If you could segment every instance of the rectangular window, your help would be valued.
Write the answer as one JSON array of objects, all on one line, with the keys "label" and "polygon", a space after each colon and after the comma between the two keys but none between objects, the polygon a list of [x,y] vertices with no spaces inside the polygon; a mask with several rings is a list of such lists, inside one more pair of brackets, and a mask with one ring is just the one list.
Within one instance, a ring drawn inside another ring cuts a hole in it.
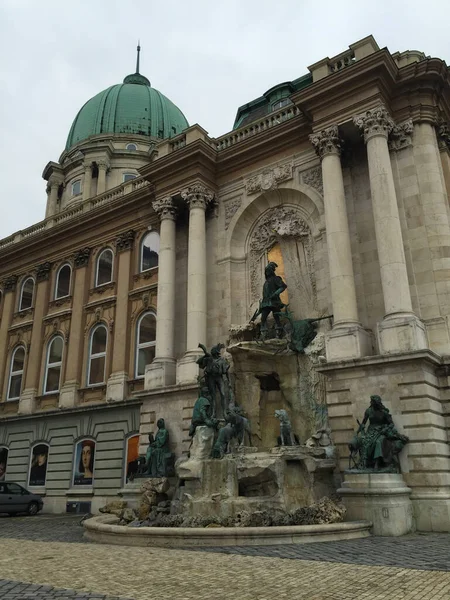
[{"label": "rectangular window", "polygon": [[81,180],[78,180],[72,183],[72,196],[76,196],[81,194]]},{"label": "rectangular window", "polygon": [[137,377],[141,377],[145,375],[145,366],[153,361],[155,356],[155,346],[151,346],[147,347],[141,348],[138,351],[138,360],[137,373]]},{"label": "rectangular window", "polygon": [[123,176],[123,182],[126,182],[134,179],[138,176],[136,174],[128,173],[124,173]]},{"label": "rectangular window", "polygon": [[105,356],[101,356],[96,358],[92,358],[90,364],[89,385],[93,385],[100,384],[104,382],[105,365]]}]

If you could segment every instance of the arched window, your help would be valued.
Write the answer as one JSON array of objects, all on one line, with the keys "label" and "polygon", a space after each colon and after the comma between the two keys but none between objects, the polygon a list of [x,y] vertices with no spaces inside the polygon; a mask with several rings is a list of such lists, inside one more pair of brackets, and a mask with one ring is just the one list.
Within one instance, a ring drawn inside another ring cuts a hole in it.
[{"label": "arched window", "polygon": [[34,282],[33,278],[29,277],[23,283],[21,289],[19,308],[20,311],[25,310],[31,308],[33,304],[34,286]]},{"label": "arched window", "polygon": [[38,443],[32,448],[31,457],[28,485],[40,487],[45,486],[46,483],[47,467],[49,451],[49,445],[46,443]]},{"label": "arched window", "polygon": [[127,143],[126,149],[130,151],[136,151],[137,149],[137,145],[133,143],[129,143],[128,145]]},{"label": "arched window", "polygon": [[102,323],[93,329],[90,340],[89,349],[87,384],[89,386],[96,385],[104,383],[105,379],[106,354],[107,340],[107,329]]},{"label": "arched window", "polygon": [[58,272],[56,280],[55,299],[65,297],[70,295],[71,271],[70,265],[66,264],[61,267]]},{"label": "arched window", "polygon": [[19,346],[13,352],[11,360],[10,373],[8,385],[8,395],[6,399],[11,400],[19,399],[21,391],[24,368],[25,356],[25,349],[23,346]]},{"label": "arched window", "polygon": [[145,376],[145,366],[153,361],[155,355],[156,333],[156,318],[154,313],[148,312],[141,316],[138,322],[137,329],[136,362],[135,377],[137,378]]},{"label": "arched window", "polygon": [[111,249],[107,248],[102,251],[98,257],[97,262],[96,277],[95,286],[100,286],[104,284],[108,283],[112,281],[113,259],[113,253]]},{"label": "arched window", "polygon": [[59,390],[62,364],[62,359],[64,343],[62,336],[56,336],[49,342],[46,359],[45,373],[44,386],[44,394],[55,392]]},{"label": "arched window", "polygon": [[160,243],[160,238],[159,234],[155,231],[150,231],[143,239],[141,245],[141,260],[140,271],[142,272],[158,266]]}]

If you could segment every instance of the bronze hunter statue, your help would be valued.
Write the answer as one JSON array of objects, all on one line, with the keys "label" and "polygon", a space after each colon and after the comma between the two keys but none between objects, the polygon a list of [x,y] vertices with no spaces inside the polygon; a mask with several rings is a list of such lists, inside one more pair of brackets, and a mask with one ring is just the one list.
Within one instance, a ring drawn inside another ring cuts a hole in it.
[{"label": "bronze hunter statue", "polygon": [[[204,345],[200,343],[199,346],[205,354],[197,360],[197,364],[204,370],[204,376],[211,403],[212,417],[224,418],[230,399],[229,364],[226,359],[221,356],[221,350],[225,346],[222,344],[218,344],[212,347],[210,353]],[[219,411],[216,405],[216,395],[218,391],[220,402]]]},{"label": "bronze hunter statue", "polygon": [[263,297],[257,310],[251,319],[253,322],[261,313],[261,338],[265,339],[267,335],[267,320],[271,312],[275,321],[275,329],[277,338],[282,338],[283,328],[280,318],[280,311],[286,305],[280,300],[280,295],[287,287],[287,285],[280,276],[276,276],[275,272],[278,265],[274,262],[269,262],[265,269],[265,276],[266,280],[263,287]]}]

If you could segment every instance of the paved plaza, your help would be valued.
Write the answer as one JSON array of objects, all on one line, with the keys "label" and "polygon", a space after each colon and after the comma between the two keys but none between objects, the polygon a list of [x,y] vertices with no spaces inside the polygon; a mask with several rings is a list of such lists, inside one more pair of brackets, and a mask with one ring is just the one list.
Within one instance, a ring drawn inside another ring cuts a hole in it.
[{"label": "paved plaza", "polygon": [[0,517],[0,599],[5,600],[204,600],[208,599],[221,600],[361,600],[419,600],[423,599],[446,600],[450,599],[450,534],[421,535],[417,534],[400,538],[370,538],[356,541],[250,548],[216,548],[203,551],[136,548],[90,544],[82,539],[81,516],[58,516],[40,515],[36,517]]}]

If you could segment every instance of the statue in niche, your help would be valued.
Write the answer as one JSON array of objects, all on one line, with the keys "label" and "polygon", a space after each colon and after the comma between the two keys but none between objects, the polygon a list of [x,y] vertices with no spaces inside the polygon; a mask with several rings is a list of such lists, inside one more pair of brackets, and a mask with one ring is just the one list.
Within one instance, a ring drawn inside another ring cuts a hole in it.
[{"label": "statue in niche", "polygon": [[265,269],[265,276],[266,280],[263,287],[263,297],[257,310],[251,319],[252,323],[261,313],[261,340],[266,339],[268,330],[267,323],[268,316],[272,313],[275,321],[275,325],[276,337],[280,339],[283,337],[283,328],[280,317],[280,312],[285,305],[280,298],[280,294],[287,289],[287,285],[280,276],[276,276],[275,272],[278,265],[274,262],[269,262]]},{"label": "statue in niche", "polygon": [[[349,466],[352,470],[387,472],[400,472],[400,466],[398,458],[399,453],[409,441],[408,437],[399,433],[396,429],[388,409],[383,405],[381,397],[373,394],[370,398],[370,407],[366,410],[362,424],[358,420],[359,428],[349,444],[350,453]],[[367,422],[370,422],[366,431],[365,427]]]},{"label": "statue in niche", "polygon": [[170,463],[173,462],[173,455],[170,450],[169,445],[169,433],[165,427],[165,420],[161,417],[157,422],[158,431],[154,437],[153,434],[149,434],[149,444],[146,455],[145,466],[147,476],[152,477],[166,477],[170,476],[171,467]]},{"label": "statue in niche", "polygon": [[286,410],[282,409],[275,410],[275,417],[279,419],[280,423],[280,436],[278,436],[277,441],[277,446],[292,446],[299,445],[299,439],[297,435],[292,431],[292,427],[289,416]]},{"label": "statue in niche", "polygon": [[199,391],[199,396],[196,401],[193,409],[193,413],[189,430],[189,436],[193,437],[198,426],[204,426],[216,429],[218,424],[217,419],[213,418],[212,411],[211,402],[209,398],[209,388],[204,384]]},{"label": "statue in niche", "polygon": [[[231,388],[229,378],[229,372],[230,366],[226,359],[221,356],[221,349],[225,347],[222,343],[212,347],[209,353],[205,346],[200,343],[199,347],[203,350],[204,354],[196,362],[204,371],[204,376],[211,401],[211,405],[212,411],[211,415],[214,419],[218,414],[220,418],[224,418],[228,405],[231,400]],[[216,403],[216,392],[219,392],[220,402],[220,410],[217,410]]]}]

